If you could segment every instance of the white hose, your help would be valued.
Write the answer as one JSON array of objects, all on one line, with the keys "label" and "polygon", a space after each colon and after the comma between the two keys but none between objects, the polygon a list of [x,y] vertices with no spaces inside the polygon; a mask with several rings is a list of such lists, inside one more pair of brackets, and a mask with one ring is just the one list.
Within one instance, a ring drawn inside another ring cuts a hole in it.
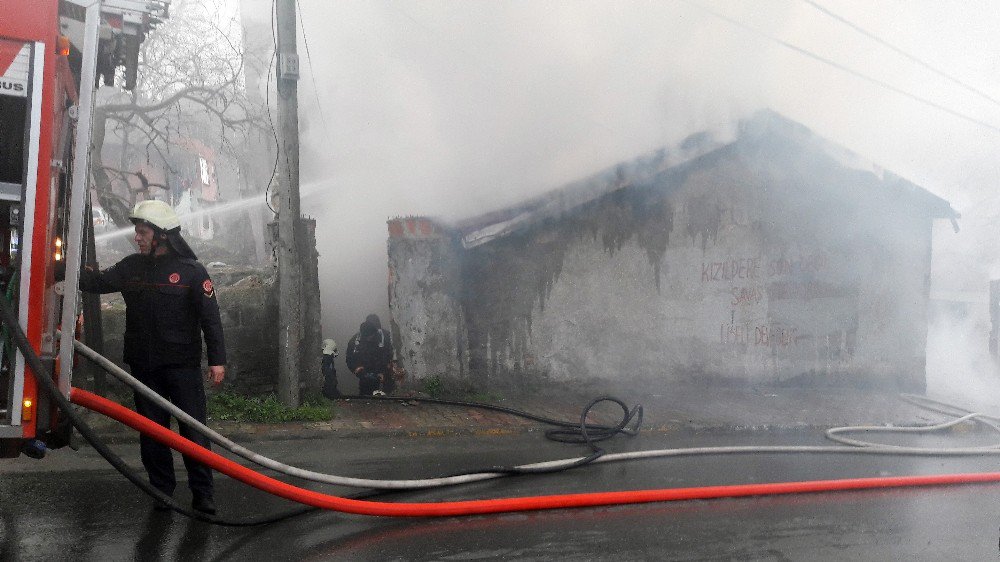
[{"label": "white hose", "polygon": [[343,486],[382,489],[410,489],[442,486],[476,481],[499,476],[500,474],[488,475],[484,478],[477,474],[472,479],[467,475],[443,478],[389,481],[347,477],[320,473],[290,466],[254,452],[234,442],[198,421],[106,358],[79,341],[75,341],[74,345],[78,351],[137,392],[169,412],[181,422],[205,436],[211,441],[233,453],[257,464],[284,474],[312,481]]},{"label": "white hose", "polygon": [[[850,446],[733,446],[667,449],[606,454],[592,461],[598,463],[666,457],[701,455],[780,453],[908,455],[933,456],[1000,455],[1000,444],[981,447],[938,448],[906,447],[873,443],[841,437],[840,433],[857,432],[909,433],[925,433],[943,430],[964,422],[974,420],[987,424],[999,432],[998,419],[980,414],[969,412],[957,419],[933,426],[911,427],[855,426],[828,429],[826,433],[827,438]],[[475,482],[507,476],[507,473],[489,472],[435,478],[400,480],[383,480],[347,477],[316,472],[287,465],[254,452],[237,444],[196,420],[109,360],[78,341],[73,341],[77,350],[127,385],[218,445],[235,454],[259,465],[287,475],[316,482],[351,487],[392,490],[429,488]],[[556,469],[574,464],[585,457],[577,457],[516,466],[515,469]],[[922,397],[904,395],[904,399],[914,402],[918,400],[959,411],[957,407]],[[923,404],[919,405],[941,413],[945,411]]]}]

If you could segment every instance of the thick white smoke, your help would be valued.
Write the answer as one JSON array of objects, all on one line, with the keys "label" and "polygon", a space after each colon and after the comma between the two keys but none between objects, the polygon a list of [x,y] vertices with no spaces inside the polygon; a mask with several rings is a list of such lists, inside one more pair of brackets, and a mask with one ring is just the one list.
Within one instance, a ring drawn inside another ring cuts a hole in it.
[{"label": "thick white smoke", "polygon": [[[1000,134],[764,39],[768,34],[885,83],[1000,127],[1000,107],[918,66],[802,2],[779,0],[752,3],[703,0],[701,5],[760,33],[730,23],[689,2],[556,1],[466,2],[448,1],[376,2],[372,1],[300,2],[309,54],[300,39],[303,75],[300,85],[303,184],[319,188],[303,199],[303,211],[317,217],[325,333],[345,342],[368,312],[386,315],[385,219],[398,215],[467,216],[510,204],[673,142],[688,134],[741,118],[757,108],[768,107],[950,200],[967,217],[994,195]],[[1000,93],[1000,59],[981,55],[1000,51],[998,6],[991,2],[855,2],[824,0],[821,4],[919,58],[984,91]],[[994,239],[975,230],[959,235],[940,233],[936,238],[935,259],[973,246],[995,255]],[[962,270],[935,276],[934,290],[960,290],[967,285],[985,291],[986,273]],[[982,340],[964,328],[950,331],[962,334],[971,355]],[[971,364],[966,372],[986,372]]]}]

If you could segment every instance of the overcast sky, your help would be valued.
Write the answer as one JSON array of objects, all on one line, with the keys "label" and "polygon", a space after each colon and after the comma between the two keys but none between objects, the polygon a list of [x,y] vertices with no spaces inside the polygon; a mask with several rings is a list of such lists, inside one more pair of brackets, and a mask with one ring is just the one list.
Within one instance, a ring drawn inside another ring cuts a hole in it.
[{"label": "overcast sky", "polygon": [[[505,206],[760,109],[768,107],[945,198],[973,224],[978,207],[995,199],[1000,137],[1000,105],[977,95],[865,36],[802,0],[608,2],[504,1],[399,2],[299,0],[308,50],[300,37],[303,212],[317,217],[325,329],[344,343],[368,311],[386,313],[386,219],[399,215],[466,216]],[[964,0],[859,1],[815,0],[819,5],[993,98],[1000,100],[1000,2]],[[787,48],[765,34],[987,125],[973,123]],[[983,245],[964,230],[944,244]]]}]

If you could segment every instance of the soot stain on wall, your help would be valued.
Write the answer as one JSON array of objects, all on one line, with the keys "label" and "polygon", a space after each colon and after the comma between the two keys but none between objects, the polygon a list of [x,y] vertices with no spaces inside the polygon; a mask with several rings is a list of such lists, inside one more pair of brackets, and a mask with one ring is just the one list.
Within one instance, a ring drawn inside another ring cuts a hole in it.
[{"label": "soot stain on wall", "polygon": [[660,268],[669,244],[674,218],[674,208],[668,198],[673,182],[625,186],[579,208],[570,215],[548,219],[498,240],[466,251],[462,266],[462,304],[468,337],[469,369],[472,375],[482,380],[503,370],[505,353],[513,355],[513,375],[520,375],[532,366],[533,358],[521,352],[527,347],[531,333],[531,321],[535,303],[543,310],[554,283],[559,279],[566,254],[572,246],[587,237],[600,242],[608,256],[614,256],[626,243],[633,239],[645,252],[655,272],[651,281],[660,291]]}]

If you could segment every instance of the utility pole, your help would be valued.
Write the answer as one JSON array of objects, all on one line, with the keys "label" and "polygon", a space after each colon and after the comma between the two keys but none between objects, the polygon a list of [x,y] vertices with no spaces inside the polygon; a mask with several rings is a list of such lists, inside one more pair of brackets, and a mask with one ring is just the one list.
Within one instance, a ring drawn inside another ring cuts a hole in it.
[{"label": "utility pole", "polygon": [[276,11],[278,72],[277,77],[277,98],[280,133],[279,160],[280,195],[278,213],[278,239],[277,243],[279,287],[279,364],[278,397],[283,404],[290,407],[300,406],[301,339],[302,323],[300,275],[300,252],[297,235],[300,212],[299,183],[299,146],[297,84],[299,73],[297,49],[296,0],[277,0]]}]

